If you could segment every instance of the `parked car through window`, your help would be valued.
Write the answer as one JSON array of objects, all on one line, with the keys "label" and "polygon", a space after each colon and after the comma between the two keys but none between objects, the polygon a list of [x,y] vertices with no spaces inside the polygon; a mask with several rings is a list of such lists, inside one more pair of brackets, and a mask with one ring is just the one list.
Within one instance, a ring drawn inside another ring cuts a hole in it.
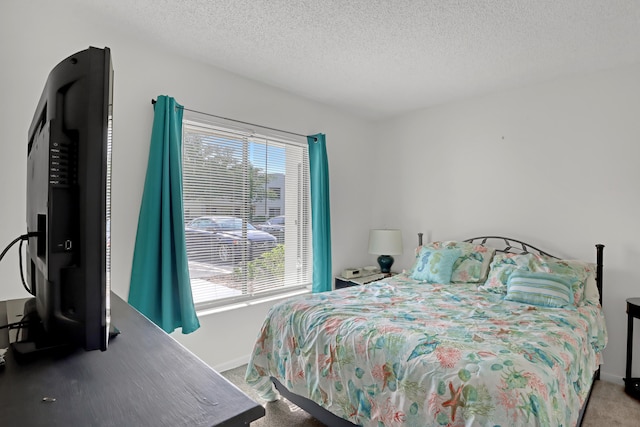
[{"label": "parked car through window", "polygon": [[260,230],[267,232],[271,234],[277,238],[278,243],[284,243],[285,217],[284,215],[280,215],[272,218],[268,220],[262,224],[257,224],[256,227]]},{"label": "parked car through window", "polygon": [[263,253],[269,251],[277,245],[277,238],[265,231],[258,230],[251,224],[239,218],[228,216],[207,216],[197,218],[188,223],[185,228],[185,236],[188,256],[190,260],[208,263],[219,262],[233,264],[238,263],[244,260],[250,261],[258,257]]}]

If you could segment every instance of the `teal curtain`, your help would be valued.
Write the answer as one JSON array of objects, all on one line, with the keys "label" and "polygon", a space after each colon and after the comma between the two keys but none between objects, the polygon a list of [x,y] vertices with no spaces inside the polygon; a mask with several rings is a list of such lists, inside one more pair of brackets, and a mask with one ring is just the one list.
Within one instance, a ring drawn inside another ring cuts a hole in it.
[{"label": "teal curtain", "polygon": [[329,173],[326,149],[326,139],[324,133],[308,136],[311,198],[312,229],[313,251],[313,275],[312,292],[314,293],[332,290],[332,270],[330,212]]},{"label": "teal curtain", "polygon": [[200,326],[195,311],[191,288],[186,251],[182,194],[182,125],[183,107],[170,97],[159,96],[154,107],[154,117],[146,177],[139,218],[132,268],[129,295],[129,303],[168,333],[180,327],[185,334],[195,331]]}]

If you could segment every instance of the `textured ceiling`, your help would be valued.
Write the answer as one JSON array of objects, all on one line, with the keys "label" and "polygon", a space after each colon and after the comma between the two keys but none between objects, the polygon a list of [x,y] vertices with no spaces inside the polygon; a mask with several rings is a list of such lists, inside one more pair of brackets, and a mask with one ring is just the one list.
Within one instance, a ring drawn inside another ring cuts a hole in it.
[{"label": "textured ceiling", "polygon": [[322,103],[345,109],[367,118],[378,119],[467,97],[539,82],[567,75],[640,62],[640,0],[459,0],[455,1],[381,0],[228,0],[71,0],[99,12],[108,20],[134,36],[154,41],[188,56]]}]

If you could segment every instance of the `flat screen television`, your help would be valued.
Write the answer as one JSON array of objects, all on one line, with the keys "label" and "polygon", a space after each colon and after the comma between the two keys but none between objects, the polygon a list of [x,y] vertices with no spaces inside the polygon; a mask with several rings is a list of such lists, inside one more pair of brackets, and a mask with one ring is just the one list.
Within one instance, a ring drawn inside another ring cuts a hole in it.
[{"label": "flat screen television", "polygon": [[107,350],[110,324],[110,219],[113,74],[110,49],[90,47],[65,59],[53,68],[48,77],[28,132],[27,163],[27,228],[28,234],[26,275],[28,285],[34,296],[25,307],[25,322],[28,326],[21,341],[13,345],[20,354],[62,347],[83,348],[87,350]]}]

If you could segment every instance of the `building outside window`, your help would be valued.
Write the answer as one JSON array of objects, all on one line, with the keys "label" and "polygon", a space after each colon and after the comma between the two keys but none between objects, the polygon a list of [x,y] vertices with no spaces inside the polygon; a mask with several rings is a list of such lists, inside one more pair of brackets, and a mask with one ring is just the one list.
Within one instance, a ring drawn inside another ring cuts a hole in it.
[{"label": "building outside window", "polygon": [[269,208],[269,217],[274,218],[281,215],[281,209],[279,208]]}]

